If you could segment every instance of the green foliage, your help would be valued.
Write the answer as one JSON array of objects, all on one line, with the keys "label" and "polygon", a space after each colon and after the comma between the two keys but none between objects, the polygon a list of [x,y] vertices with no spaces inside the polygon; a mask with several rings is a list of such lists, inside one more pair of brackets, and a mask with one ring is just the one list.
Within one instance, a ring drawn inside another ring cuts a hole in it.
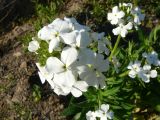
[{"label": "green foliage", "polygon": [[40,86],[39,86],[35,84],[34,83],[32,90],[32,95],[35,102],[37,102],[41,100],[41,90]]},{"label": "green foliage", "polygon": [[59,14],[59,10],[64,6],[64,2],[66,1],[62,0],[50,0],[47,4],[43,4],[46,2],[43,3],[38,1],[40,0],[33,0],[33,2],[35,6],[35,17],[34,24],[33,22],[36,31],[38,31],[43,25],[52,21],[55,17],[56,16]]}]

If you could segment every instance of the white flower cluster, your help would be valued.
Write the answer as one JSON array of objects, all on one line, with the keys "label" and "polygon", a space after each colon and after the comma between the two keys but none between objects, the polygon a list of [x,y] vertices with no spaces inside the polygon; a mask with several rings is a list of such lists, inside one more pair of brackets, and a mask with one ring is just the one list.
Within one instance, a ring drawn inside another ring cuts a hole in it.
[{"label": "white flower cluster", "polygon": [[102,104],[99,110],[93,111],[88,111],[86,114],[86,119],[89,120],[97,120],[97,118],[100,118],[98,120],[104,120],[113,119],[113,112],[110,111],[109,113],[109,105],[107,104]]},{"label": "white flower cluster", "polygon": [[139,25],[142,23],[140,22],[144,20],[145,15],[141,13],[141,9],[138,7],[132,7],[134,6],[130,3],[122,3],[124,4],[119,4],[119,6],[116,6],[112,8],[112,12],[110,14],[109,12],[107,17],[110,22],[112,25],[116,25],[117,27],[112,30],[113,34],[116,35],[121,35],[123,37],[127,37],[125,36],[129,33],[127,32],[133,28],[133,26],[137,29],[138,29],[138,25]]},{"label": "white flower cluster", "polygon": [[[52,23],[46,26],[39,30],[38,35],[39,41],[34,40],[29,43],[28,50],[32,52],[36,52],[40,47],[39,43],[42,39],[47,42],[49,46],[48,49],[49,53],[56,51],[60,52],[60,56],[52,56],[47,59],[45,66],[41,66],[37,63],[39,70],[39,75],[43,84],[46,80],[50,84],[56,94],[61,95],[68,95],[70,92],[73,96],[78,97],[82,95],[82,92],[86,92],[88,87],[91,86],[102,89],[106,87],[105,81],[106,77],[103,74],[103,72],[107,72],[109,68],[109,60],[104,57],[110,53],[109,49],[105,46],[110,45],[110,42],[104,37],[104,33],[98,33],[94,32],[88,27],[80,24],[73,18],[65,18],[60,20],[59,18],[55,19]],[[97,49],[95,51],[95,44]]]},{"label": "white flower cluster", "polygon": [[157,76],[157,71],[155,70],[151,70],[151,65],[158,66],[160,66],[160,60],[158,58],[158,54],[154,51],[150,52],[152,53],[143,53],[142,55],[145,59],[146,57],[146,60],[147,64],[146,64],[142,67],[141,68],[141,63],[140,61],[130,62],[130,63],[127,68],[130,69],[129,75],[131,78],[135,78],[138,74],[138,77],[142,79],[143,81],[147,83],[150,82],[150,78],[156,78]]}]

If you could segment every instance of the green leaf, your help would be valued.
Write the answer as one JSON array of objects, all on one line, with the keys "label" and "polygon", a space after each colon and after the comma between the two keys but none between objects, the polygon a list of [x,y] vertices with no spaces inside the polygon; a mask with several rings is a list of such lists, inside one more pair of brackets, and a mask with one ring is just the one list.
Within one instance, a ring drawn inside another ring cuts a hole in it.
[{"label": "green leaf", "polygon": [[120,87],[114,87],[112,88],[107,90],[107,89],[103,92],[102,93],[103,96],[108,96],[113,95],[120,91]]},{"label": "green leaf", "polygon": [[67,116],[73,115],[81,111],[81,109],[77,107],[74,105],[75,106],[71,105],[69,106],[67,107],[69,108],[65,108],[62,113],[62,115]]}]

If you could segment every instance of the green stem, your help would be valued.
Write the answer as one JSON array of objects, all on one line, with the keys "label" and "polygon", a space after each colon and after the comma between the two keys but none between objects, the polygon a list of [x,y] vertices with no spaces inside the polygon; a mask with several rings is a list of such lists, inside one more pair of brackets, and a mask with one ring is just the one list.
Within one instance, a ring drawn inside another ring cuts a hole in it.
[{"label": "green stem", "polygon": [[115,53],[116,50],[120,41],[121,37],[120,34],[117,38],[116,42],[112,51],[109,57],[110,62],[112,58]]}]

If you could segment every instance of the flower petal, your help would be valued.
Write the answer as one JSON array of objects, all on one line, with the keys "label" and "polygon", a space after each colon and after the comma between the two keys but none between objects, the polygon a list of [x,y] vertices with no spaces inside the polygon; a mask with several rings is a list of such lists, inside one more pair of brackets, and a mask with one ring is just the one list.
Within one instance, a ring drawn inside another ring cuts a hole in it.
[{"label": "flower petal", "polygon": [[69,92],[71,91],[73,85],[75,84],[76,80],[76,79],[73,73],[71,72],[73,71],[68,70],[67,71],[57,74],[54,75],[54,82],[59,86],[60,86],[63,91],[68,93]]},{"label": "flower petal", "polygon": [[118,27],[112,30],[112,31],[114,35],[119,35],[121,33],[121,29],[122,28]]},{"label": "flower petal", "polygon": [[56,31],[54,29],[47,26],[45,26],[40,30],[39,30],[38,34],[38,38],[39,38],[43,40],[50,40],[54,37],[54,33],[56,33]]},{"label": "flower petal", "polygon": [[151,78],[156,78],[157,76],[157,71],[155,70],[151,70],[150,73]]},{"label": "flower petal", "polygon": [[38,50],[39,46],[39,45],[38,41],[32,40],[34,41],[29,42],[28,50],[31,52],[36,52]]},{"label": "flower petal", "polygon": [[82,93],[79,89],[75,88],[72,88],[71,92],[74,97],[79,97],[83,94]]},{"label": "flower petal", "polygon": [[102,109],[105,113],[108,112],[109,108],[109,105],[107,104],[102,104],[101,107],[101,111]]},{"label": "flower petal", "polygon": [[76,38],[78,34],[78,31],[73,31],[69,33],[65,33],[61,34],[62,40],[63,38],[64,43],[69,45],[77,43],[76,42]]},{"label": "flower petal", "polygon": [[54,37],[49,43],[49,53],[52,53],[54,49],[56,49],[59,45],[60,40],[58,38]]},{"label": "flower petal", "polygon": [[78,51],[73,47],[65,47],[62,52],[61,55],[61,61],[67,66],[65,67],[69,67],[72,63],[76,61],[78,56]]},{"label": "flower petal", "polygon": [[77,37],[76,42],[76,46],[77,46],[81,48],[82,48],[86,47],[90,44],[91,40],[89,36],[89,33],[84,30],[80,30],[80,31]]},{"label": "flower petal", "polygon": [[131,70],[129,73],[129,75],[131,78],[135,78],[137,73],[135,71]]},{"label": "flower petal", "polygon": [[88,87],[88,84],[84,81],[77,81],[74,85],[74,87],[78,89],[83,92],[86,92]]},{"label": "flower petal", "polygon": [[55,73],[53,74],[59,73],[64,71],[64,65],[58,58],[54,57],[49,57],[46,62],[46,68],[49,73]]}]

